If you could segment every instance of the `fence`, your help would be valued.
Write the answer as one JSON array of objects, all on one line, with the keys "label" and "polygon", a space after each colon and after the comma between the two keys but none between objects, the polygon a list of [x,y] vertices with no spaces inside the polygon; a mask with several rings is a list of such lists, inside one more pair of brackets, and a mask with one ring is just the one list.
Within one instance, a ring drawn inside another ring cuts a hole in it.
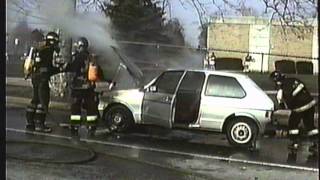
[{"label": "fence", "polygon": [[[276,69],[287,73],[298,74],[314,74],[318,73],[318,64],[319,58],[306,57],[302,56],[293,56],[287,55],[266,53],[242,51],[243,50],[221,49],[216,49],[196,48],[169,44],[123,41],[118,41],[120,47],[124,49],[128,56],[137,64],[146,71],[170,68],[203,68],[206,62],[204,60],[208,54],[215,53],[216,59],[216,69],[238,70],[248,72],[269,72]],[[25,38],[26,42],[20,42],[19,46],[14,46],[13,43],[14,37],[9,37],[7,43],[8,59],[15,59],[14,57],[23,55],[23,52],[26,52],[27,46],[29,46],[33,43],[31,38]]]},{"label": "fence", "polygon": [[[125,41],[117,41],[120,49],[126,53],[127,57],[137,65],[141,69],[144,74],[144,82],[148,81],[161,72],[166,69],[183,69],[185,68],[200,69],[204,68],[207,55],[214,52],[215,56],[215,65],[217,70],[232,70],[250,72],[255,72],[266,73],[276,69],[285,73],[296,74],[314,74],[318,73],[318,58],[314,58],[301,56],[294,56],[277,54],[253,52],[227,49],[214,49],[198,48],[168,44]],[[8,55],[10,61],[21,61],[18,57],[23,53],[10,49],[14,51]],[[7,72],[13,73],[12,69],[17,69],[17,63],[7,62]],[[106,68],[106,72],[110,72],[110,69],[116,69],[117,64],[112,67],[107,62]],[[109,77],[113,76],[107,73]],[[21,42],[22,45],[25,42]],[[29,42],[25,44],[31,44]]]},{"label": "fence", "polygon": [[248,71],[257,72],[269,72],[275,70],[279,70],[285,73],[294,74],[314,74],[318,73],[318,63],[319,59],[310,57],[300,56],[294,56],[277,54],[267,53],[252,52],[235,50],[215,49],[209,49],[209,52],[216,52],[217,58],[222,57],[228,57],[237,58],[242,60],[245,67]]},{"label": "fence", "polygon": [[129,56],[134,59],[136,64],[140,65],[143,69],[154,68],[203,68],[206,61],[204,61],[208,54],[214,53],[215,57],[215,65],[217,70],[222,70],[222,69],[243,71],[250,72],[259,72],[263,73],[272,71],[276,69],[285,73],[296,74],[314,74],[318,73],[318,58],[307,57],[303,56],[294,56],[277,54],[253,52],[237,50],[219,49],[194,48],[190,47],[164,44],[137,42],[119,41],[119,44],[125,49]]}]

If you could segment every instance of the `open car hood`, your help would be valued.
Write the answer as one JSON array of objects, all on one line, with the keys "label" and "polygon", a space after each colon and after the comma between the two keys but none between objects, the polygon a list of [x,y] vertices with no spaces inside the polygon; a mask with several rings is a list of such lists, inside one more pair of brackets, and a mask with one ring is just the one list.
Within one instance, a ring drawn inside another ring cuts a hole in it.
[{"label": "open car hood", "polygon": [[126,67],[125,68],[128,72],[133,78],[138,86],[140,86],[141,81],[142,83],[143,74],[140,68],[131,61],[130,61],[128,57],[127,57],[123,54],[121,54],[117,48],[113,46],[110,46],[117,55],[121,61],[122,65]]}]

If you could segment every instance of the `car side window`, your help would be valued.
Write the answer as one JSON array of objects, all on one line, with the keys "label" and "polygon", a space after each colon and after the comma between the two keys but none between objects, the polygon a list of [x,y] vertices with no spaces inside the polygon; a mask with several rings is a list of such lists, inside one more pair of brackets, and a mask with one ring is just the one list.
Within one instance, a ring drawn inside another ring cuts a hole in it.
[{"label": "car side window", "polygon": [[229,97],[234,98],[243,98],[246,94],[245,92],[239,83],[235,78],[231,77],[214,75],[210,75],[208,78],[205,94],[207,96]]},{"label": "car side window", "polygon": [[183,71],[167,71],[169,72],[164,72],[157,80],[154,85],[156,85],[157,89],[157,92],[162,93],[174,94],[176,88],[178,83],[181,78],[182,74],[183,76]]},{"label": "car side window", "polygon": [[201,91],[205,77],[205,74],[202,72],[194,72],[190,71],[188,72],[187,72],[183,79],[179,88],[179,90],[186,91]]}]

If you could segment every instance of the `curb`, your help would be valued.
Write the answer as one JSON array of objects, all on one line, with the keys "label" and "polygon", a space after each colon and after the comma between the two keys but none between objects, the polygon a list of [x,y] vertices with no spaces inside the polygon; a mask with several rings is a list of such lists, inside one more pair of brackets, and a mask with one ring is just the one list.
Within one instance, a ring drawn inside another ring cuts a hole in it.
[{"label": "curb", "polygon": [[[6,96],[6,106],[22,106],[26,107],[25,106],[30,104],[30,99],[28,98],[19,97],[11,96]],[[50,108],[61,110],[70,110],[70,104],[68,103],[58,102],[54,101],[50,101],[49,105],[49,109]]]}]

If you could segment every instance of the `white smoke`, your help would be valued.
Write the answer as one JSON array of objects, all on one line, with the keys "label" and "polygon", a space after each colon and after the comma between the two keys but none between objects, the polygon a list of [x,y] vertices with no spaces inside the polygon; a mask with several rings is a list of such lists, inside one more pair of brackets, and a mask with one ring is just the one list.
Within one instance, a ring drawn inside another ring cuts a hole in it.
[{"label": "white smoke", "polygon": [[53,25],[55,27],[59,27],[66,34],[70,36],[75,37],[83,36],[87,38],[94,47],[100,50],[105,50],[112,46],[117,46],[115,41],[112,39],[110,31],[110,20],[104,16],[106,15],[96,13],[94,14],[75,14],[73,5],[72,1],[58,0],[53,1],[51,0],[46,0],[40,5],[41,9],[39,12],[41,16],[43,16],[47,19],[49,24]]},{"label": "white smoke", "polygon": [[43,0],[40,5],[41,9],[32,13],[35,14],[46,19],[48,24],[50,24],[49,30],[52,30],[58,28],[62,30],[64,36],[68,37],[72,37],[74,39],[80,37],[86,37],[89,41],[90,45],[90,49],[94,51],[100,58],[99,64],[103,66],[104,72],[107,79],[113,79],[118,81],[116,86],[123,88],[127,88],[127,86],[133,86],[132,79],[128,73],[122,73],[125,71],[122,70],[120,75],[118,74],[116,78],[114,76],[117,70],[120,60],[117,56],[112,50],[111,46],[118,47],[116,41],[112,38],[111,31],[111,24],[110,19],[101,13],[75,13],[73,1],[59,0]]}]

